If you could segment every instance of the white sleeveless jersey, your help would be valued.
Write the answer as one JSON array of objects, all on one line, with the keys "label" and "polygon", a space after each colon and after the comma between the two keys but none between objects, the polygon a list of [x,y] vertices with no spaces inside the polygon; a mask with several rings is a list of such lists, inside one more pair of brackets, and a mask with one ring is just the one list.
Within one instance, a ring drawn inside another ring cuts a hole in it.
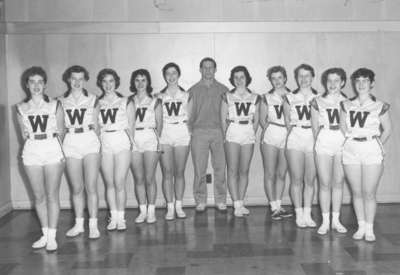
[{"label": "white sleeveless jersey", "polygon": [[375,97],[371,95],[369,100],[362,105],[361,105],[357,97],[349,100],[344,101],[341,103],[342,109],[346,115],[346,121],[347,131],[345,134],[346,137],[363,137],[380,136],[380,116],[387,112],[390,107],[390,105],[381,101],[376,99]]},{"label": "white sleeveless jersey", "polygon": [[347,99],[346,95],[340,92],[341,93],[334,94],[320,95],[314,98],[311,103],[315,110],[317,110],[319,114],[319,125],[324,127],[335,126],[339,126],[340,114],[340,102]]},{"label": "white sleeveless jersey", "polygon": [[279,95],[275,92],[273,90],[263,95],[263,99],[265,103],[268,107],[267,121],[283,125],[285,124],[284,116],[283,111],[283,97]]},{"label": "white sleeveless jersey", "polygon": [[99,123],[102,131],[107,131],[124,130],[129,128],[128,118],[127,113],[127,106],[129,102],[129,98],[123,96],[118,93],[107,96],[105,96],[99,99]]},{"label": "white sleeveless jersey", "polygon": [[314,89],[313,92],[308,95],[304,95],[298,90],[296,90],[291,93],[288,93],[285,97],[290,106],[290,125],[305,126],[311,126],[311,108],[310,103],[313,98],[317,96],[317,93]]},{"label": "white sleeveless jersey", "polygon": [[59,132],[57,126],[57,120],[56,116],[58,101],[51,99],[47,103],[43,98],[38,106],[31,100],[18,104],[17,107],[17,112],[21,115],[22,119],[23,126],[24,132],[30,136],[38,134],[46,134],[51,135]]},{"label": "white sleeveless jersey", "polygon": [[97,103],[97,97],[93,94],[82,92],[78,99],[76,101],[73,97],[71,93],[67,96],[60,97],[59,99],[62,105],[64,112],[64,119],[66,128],[79,128],[84,127],[86,128],[93,124],[94,119],[98,119],[93,117],[94,110]]},{"label": "white sleeveless jersey", "polygon": [[163,122],[167,124],[183,122],[188,120],[187,111],[187,106],[189,95],[187,92],[179,90],[174,97],[170,96],[167,92],[160,93],[156,96],[162,100],[163,110]]},{"label": "white sleeveless jersey", "polygon": [[260,97],[259,95],[252,92],[246,93],[244,97],[240,97],[236,92],[226,92],[225,95],[225,99],[228,106],[228,119],[235,121],[253,121],[256,110],[256,104],[258,104]]},{"label": "white sleeveless jersey", "polygon": [[136,109],[136,117],[135,128],[156,128],[155,109],[157,105],[157,104],[162,103],[160,99],[156,97],[147,97],[142,100],[140,103],[137,97],[134,98],[134,102]]}]

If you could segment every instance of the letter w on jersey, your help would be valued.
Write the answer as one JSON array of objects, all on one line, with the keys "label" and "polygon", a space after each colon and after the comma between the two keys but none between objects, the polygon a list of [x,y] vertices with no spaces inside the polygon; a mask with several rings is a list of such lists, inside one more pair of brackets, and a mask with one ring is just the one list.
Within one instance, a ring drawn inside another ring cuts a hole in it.
[{"label": "letter w on jersey", "polygon": [[328,108],[325,110],[327,111],[328,119],[330,124],[335,124],[339,123],[339,110],[335,108],[336,109],[332,109]]},{"label": "letter w on jersey", "polygon": [[250,102],[244,103],[235,102],[236,111],[238,116],[241,116],[242,112],[244,113],[244,116],[247,116],[249,112],[251,104]]},{"label": "letter w on jersey", "polygon": [[168,115],[168,116],[172,116],[173,113],[176,117],[179,114],[180,108],[182,104],[182,102],[166,102],[165,104]]},{"label": "letter w on jersey", "polygon": [[33,132],[37,132],[39,126],[41,131],[41,132],[45,132],[47,127],[47,123],[49,116],[50,115],[40,115],[32,116],[34,115],[29,115],[28,118],[33,130]]},{"label": "letter w on jersey", "polygon": [[106,124],[109,119],[111,123],[115,123],[117,111],[118,111],[118,108],[115,108],[111,109],[101,109],[100,112],[103,123]]},{"label": "letter w on jersey", "polygon": [[140,122],[142,122],[145,116],[145,115],[147,108],[138,108],[136,111],[136,118],[139,118]]},{"label": "letter w on jersey", "polygon": [[309,107],[310,106],[303,105],[299,106],[298,104],[297,106],[295,106],[298,116],[299,120],[303,120],[304,115],[305,115],[307,120],[310,120],[311,116],[311,111]]},{"label": "letter w on jersey", "polygon": [[76,121],[77,120],[80,126],[83,123],[84,115],[87,109],[83,108],[79,109],[74,109],[73,112],[73,114],[71,109],[66,110],[66,112],[70,121],[71,124],[74,125]]},{"label": "letter w on jersey", "polygon": [[283,112],[283,106],[281,105],[273,105],[276,112],[277,117],[279,120],[282,116]]},{"label": "letter w on jersey", "polygon": [[357,121],[360,128],[363,128],[365,124],[367,118],[370,113],[370,112],[365,111],[363,112],[350,111],[349,113],[350,115],[350,123],[351,127],[354,127]]}]

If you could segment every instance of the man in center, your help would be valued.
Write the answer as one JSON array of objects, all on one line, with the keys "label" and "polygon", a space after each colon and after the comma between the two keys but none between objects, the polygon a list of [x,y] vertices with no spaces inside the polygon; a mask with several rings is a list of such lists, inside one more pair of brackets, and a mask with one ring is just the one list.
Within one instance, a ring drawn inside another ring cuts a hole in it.
[{"label": "man in center", "polygon": [[228,88],[215,79],[215,74],[217,69],[215,60],[209,57],[201,59],[200,66],[201,80],[189,89],[189,100],[188,104],[189,122],[189,128],[192,134],[191,151],[194,169],[194,184],[193,189],[196,206],[196,211],[200,212],[206,210],[207,198],[206,174],[208,163],[209,151],[211,151],[211,160],[214,173],[214,195],[216,208],[221,211],[226,211],[226,196],[227,190],[225,178],[225,169],[226,165],[224,147],[224,138],[220,118],[220,106],[223,94],[228,93]]}]

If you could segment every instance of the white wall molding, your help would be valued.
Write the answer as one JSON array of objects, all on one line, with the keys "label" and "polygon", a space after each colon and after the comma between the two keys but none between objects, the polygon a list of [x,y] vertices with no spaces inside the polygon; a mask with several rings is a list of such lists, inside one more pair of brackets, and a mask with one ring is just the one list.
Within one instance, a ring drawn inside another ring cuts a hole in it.
[{"label": "white wall molding", "polygon": [[[109,34],[160,34],[183,33],[286,33],[316,33],[321,32],[325,33],[334,32],[400,32],[400,21],[303,21],[299,22],[287,21],[273,21],[271,22],[170,22],[162,22],[158,23],[150,22],[129,23],[117,22],[16,22],[9,22],[3,27],[8,34]],[[2,30],[0,25],[0,31]]]},{"label": "white wall molding", "polygon": [[[253,206],[268,206],[267,200],[265,196],[261,196],[259,197],[251,197],[246,199],[246,205]],[[386,194],[378,196],[378,203],[398,203],[398,194]],[[32,209],[33,205],[31,201],[27,200],[22,201],[13,201],[12,205],[14,209]],[[71,202],[67,200],[61,200],[60,203],[62,209],[71,209]],[[183,205],[187,207],[191,207],[196,206],[193,199],[183,199]],[[128,199],[127,204],[127,208],[137,208],[138,206],[137,201],[132,199]],[[165,206],[165,201],[162,199],[156,199],[156,206],[161,208]],[[106,202],[103,200],[99,200],[99,206],[102,210],[106,208]],[[282,201],[283,205],[291,205],[291,201],[285,196]],[[344,204],[349,204],[351,196],[344,196],[343,201]],[[214,199],[209,197],[207,203],[210,206],[214,206]],[[6,207],[0,208],[0,214],[3,213],[2,210],[3,208],[11,210],[11,203]],[[228,205],[232,205],[232,201],[228,198],[227,203]],[[313,202],[316,206],[317,201]]]}]

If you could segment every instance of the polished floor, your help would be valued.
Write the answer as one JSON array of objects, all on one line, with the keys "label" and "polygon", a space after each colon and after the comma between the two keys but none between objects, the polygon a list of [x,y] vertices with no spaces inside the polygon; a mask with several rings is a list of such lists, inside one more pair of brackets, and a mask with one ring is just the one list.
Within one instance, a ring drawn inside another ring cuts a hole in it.
[{"label": "polished floor", "polygon": [[[379,206],[375,227],[378,240],[374,243],[352,240],[351,235],[356,227],[351,206],[343,206],[342,222],[349,228],[349,234],[340,234],[332,232],[325,236],[319,236],[314,229],[297,229],[292,218],[281,221],[272,221],[266,207],[250,207],[251,215],[246,218],[234,218],[230,208],[227,213],[221,213],[209,207],[206,212],[198,214],[191,208],[186,208],[187,219],[166,222],[163,218],[164,210],[157,210],[158,223],[150,225],[146,224],[135,225],[133,221],[138,212],[135,208],[127,211],[128,230],[124,232],[105,232],[106,211],[101,211],[99,220],[102,237],[97,240],[87,240],[87,234],[71,239],[63,236],[73,221],[72,212],[64,210],[61,214],[58,235],[59,250],[54,253],[48,253],[44,250],[31,250],[31,243],[41,234],[34,211],[15,211],[0,219],[0,275],[17,274],[113,274],[173,275],[256,274],[300,274],[305,275],[338,274],[342,275],[381,274],[400,274],[400,204],[386,204]],[[314,216],[319,216],[318,208],[313,208]]]}]

